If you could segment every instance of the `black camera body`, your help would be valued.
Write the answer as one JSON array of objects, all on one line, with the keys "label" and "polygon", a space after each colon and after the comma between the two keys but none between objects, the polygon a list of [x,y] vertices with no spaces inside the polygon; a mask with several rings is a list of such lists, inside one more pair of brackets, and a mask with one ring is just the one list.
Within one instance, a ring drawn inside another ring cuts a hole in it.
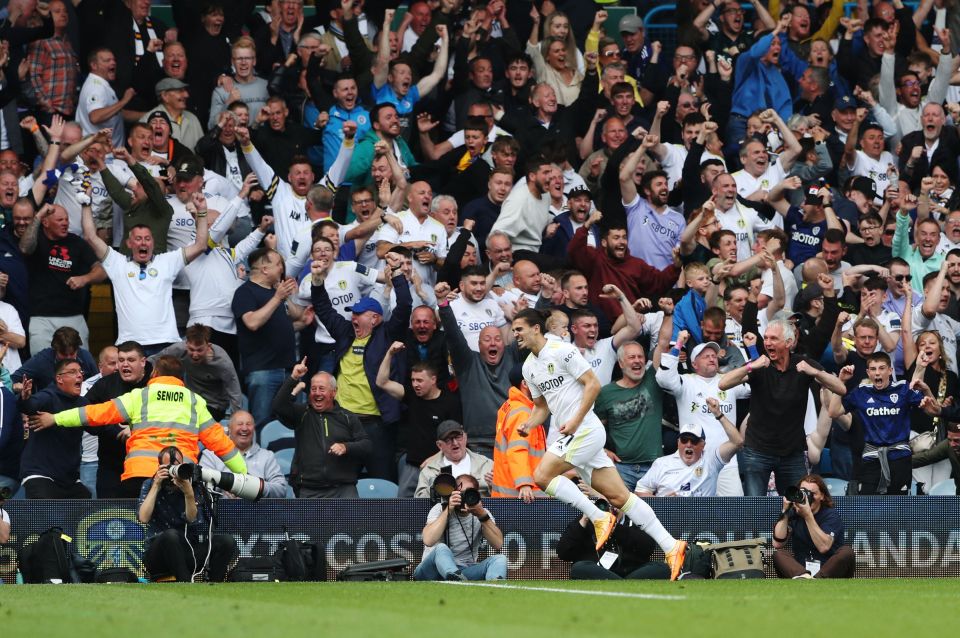
[{"label": "black camera body", "polygon": [[481,500],[480,492],[475,488],[468,488],[461,493],[461,498],[462,502],[465,507],[473,507],[479,504]]},{"label": "black camera body", "polygon": [[[457,483],[456,478],[452,475],[452,466],[443,466],[432,484],[431,489],[434,502],[441,502],[445,508],[448,503],[450,495],[457,490]],[[474,488],[467,488],[461,492],[461,501],[463,507],[472,507],[478,505],[481,500],[481,495],[478,489]]]},{"label": "black camera body", "polygon": [[806,488],[795,486],[788,486],[785,491],[784,497],[792,503],[799,504],[812,504],[815,497],[812,491]]}]

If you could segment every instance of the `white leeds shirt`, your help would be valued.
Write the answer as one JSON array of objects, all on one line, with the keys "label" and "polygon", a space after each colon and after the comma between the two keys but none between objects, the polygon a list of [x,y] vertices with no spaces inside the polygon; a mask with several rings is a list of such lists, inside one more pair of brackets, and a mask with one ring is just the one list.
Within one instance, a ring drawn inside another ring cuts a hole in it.
[{"label": "white leeds shirt", "polygon": [[103,262],[103,267],[113,284],[118,320],[118,344],[131,339],[145,345],[176,342],[180,340],[176,325],[172,301],[173,282],[186,265],[183,250],[179,249],[154,256],[153,260],[142,266],[110,248]]},{"label": "white leeds shirt", "polygon": [[[324,282],[324,287],[331,301],[333,308],[344,318],[348,320],[352,319],[352,313],[346,310],[374,288],[377,280],[377,272],[353,261],[334,262]],[[313,278],[306,276],[300,283],[297,302],[299,306],[307,307],[312,305],[311,291]],[[315,342],[328,344],[334,343],[334,339],[320,321],[316,321]]]},{"label": "white leeds shirt", "polygon": [[[445,259],[448,249],[446,228],[435,219],[428,216],[421,223],[412,211],[406,210],[398,214],[403,228],[402,234],[398,234],[395,229],[388,225],[383,226],[380,230],[380,240],[393,244],[421,241],[426,241],[431,245],[429,249],[435,254],[438,259]],[[436,282],[436,272],[432,264],[420,264],[415,254],[412,258],[413,264],[425,285],[434,286]]]},{"label": "white leeds shirt", "polygon": [[699,461],[690,466],[686,465],[680,457],[679,452],[656,459],[649,470],[639,481],[636,488],[637,492],[650,492],[658,496],[674,493],[681,497],[697,496],[702,497],[716,496],[718,476],[724,465],[716,449],[712,450],[705,449]]},{"label": "white leeds shirt", "polygon": [[454,314],[461,332],[471,350],[479,352],[479,334],[484,327],[491,326],[500,328],[506,324],[505,316],[501,308],[493,299],[485,298],[477,303],[469,302],[461,296],[450,303],[450,307]]},{"label": "white leeds shirt", "polygon": [[[708,379],[694,373],[678,374],[678,358],[668,353],[664,353],[661,358],[661,367],[656,373],[656,380],[662,389],[676,397],[679,425],[693,424],[702,426],[706,439],[705,453],[714,450],[729,440],[722,426],[709,410],[705,399],[712,398],[717,400],[721,411],[734,425],[738,424],[736,401],[750,397],[750,386],[746,383],[735,386],[725,391],[719,389],[720,374]],[[736,464],[736,457],[730,462]]]},{"label": "white leeds shirt", "polygon": [[[571,344],[551,339],[547,341],[538,356],[530,353],[523,365],[522,372],[529,387],[532,398],[544,397],[557,426],[567,422],[579,411],[585,387],[577,380],[591,369],[589,362],[584,358],[577,347]],[[601,422],[591,409],[582,420],[580,427],[586,433],[586,428],[603,427]]]},{"label": "white leeds shirt", "polygon": [[616,361],[616,354],[613,344],[613,337],[609,337],[597,341],[594,348],[589,348],[583,349],[582,353],[597,376],[601,385],[609,384],[612,380],[613,369]]}]

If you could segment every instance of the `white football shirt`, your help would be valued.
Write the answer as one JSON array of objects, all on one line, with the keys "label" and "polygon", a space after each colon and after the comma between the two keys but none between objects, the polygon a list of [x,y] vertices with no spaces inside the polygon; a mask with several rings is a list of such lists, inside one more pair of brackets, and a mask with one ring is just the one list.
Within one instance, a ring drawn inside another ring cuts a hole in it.
[{"label": "white football shirt", "polygon": [[[532,398],[544,397],[556,424],[566,423],[580,408],[585,387],[577,380],[592,368],[575,345],[555,340],[548,340],[538,355],[530,353],[523,365],[523,376],[529,387]],[[603,427],[599,419],[591,409],[582,420],[580,428]]]}]

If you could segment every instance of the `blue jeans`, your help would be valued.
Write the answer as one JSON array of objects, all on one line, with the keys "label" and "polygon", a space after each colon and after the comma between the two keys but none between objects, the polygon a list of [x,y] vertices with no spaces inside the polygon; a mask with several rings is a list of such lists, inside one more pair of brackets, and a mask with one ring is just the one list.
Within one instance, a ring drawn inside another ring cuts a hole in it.
[{"label": "blue jeans", "polygon": [[774,471],[777,491],[783,495],[787,486],[798,484],[801,478],[807,473],[803,451],[784,456],[778,456],[763,454],[745,447],[741,452],[739,464],[745,496],[766,496],[770,473]]},{"label": "blue jeans", "polygon": [[615,466],[621,478],[629,491],[633,492],[639,480],[652,467],[652,462],[644,462],[637,464],[615,463]]},{"label": "blue jeans", "polygon": [[273,414],[272,407],[273,400],[284,380],[285,374],[283,369],[256,370],[247,374],[245,379],[249,406],[249,411],[253,417],[258,431],[268,422],[272,419]]},{"label": "blue jeans", "polygon": [[468,580],[499,580],[506,579],[507,571],[507,556],[500,554],[491,556],[480,562],[469,566],[456,563],[453,553],[446,544],[440,543],[434,547],[430,554],[426,556],[414,571],[414,579],[424,581],[446,580],[449,575],[458,571]]},{"label": "blue jeans", "polygon": [[97,482],[98,461],[92,461],[88,462],[81,462],[80,469],[80,480],[83,485],[87,487],[90,492],[93,499],[97,498],[96,486]]}]

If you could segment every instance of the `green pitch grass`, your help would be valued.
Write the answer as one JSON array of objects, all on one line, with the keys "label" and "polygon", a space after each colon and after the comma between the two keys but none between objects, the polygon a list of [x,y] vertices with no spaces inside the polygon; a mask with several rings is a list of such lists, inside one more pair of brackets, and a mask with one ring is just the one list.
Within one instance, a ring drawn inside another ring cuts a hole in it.
[{"label": "green pitch grass", "polygon": [[576,635],[592,638],[621,636],[685,638],[695,636],[727,637],[826,636],[831,638],[947,636],[955,633],[960,584],[957,580],[910,580],[888,579],[841,581],[758,581],[636,582],[509,581],[491,586],[432,583],[308,583],[0,586],[0,634],[5,638],[89,637],[164,638],[207,636],[264,638],[302,636],[349,638],[563,638]]}]

